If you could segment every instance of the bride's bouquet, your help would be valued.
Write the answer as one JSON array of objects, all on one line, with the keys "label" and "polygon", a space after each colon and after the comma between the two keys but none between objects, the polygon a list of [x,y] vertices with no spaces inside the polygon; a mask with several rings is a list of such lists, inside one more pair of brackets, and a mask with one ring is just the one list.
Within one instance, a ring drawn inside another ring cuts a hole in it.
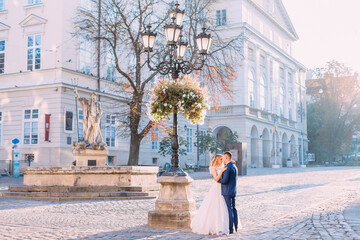
[{"label": "bride's bouquet", "polygon": [[176,81],[172,81],[166,78],[159,81],[157,85],[151,91],[151,98],[148,107],[148,116],[153,121],[158,121],[168,119],[169,121],[171,113],[180,113],[193,124],[203,124],[205,119],[206,111],[209,108],[207,92],[205,88],[201,88],[199,83],[187,77],[184,77]]}]

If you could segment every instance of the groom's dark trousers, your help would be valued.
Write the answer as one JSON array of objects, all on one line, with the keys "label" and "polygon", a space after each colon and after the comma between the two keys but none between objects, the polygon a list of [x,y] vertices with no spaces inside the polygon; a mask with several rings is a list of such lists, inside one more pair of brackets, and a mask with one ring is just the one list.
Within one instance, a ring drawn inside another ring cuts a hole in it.
[{"label": "groom's dark trousers", "polygon": [[235,206],[235,197],[229,196],[223,196],[225,200],[228,209],[229,215],[229,231],[232,232],[233,232],[233,226],[235,226],[235,230],[237,230],[238,226],[238,219],[237,210]]},{"label": "groom's dark trousers", "polygon": [[231,162],[226,165],[227,166],[227,170],[223,173],[222,178],[217,182],[221,183],[221,191],[227,205],[228,210],[229,214],[229,230],[232,234],[234,225],[235,225],[235,230],[237,230],[238,226],[238,220],[237,211],[235,206],[236,186],[236,178],[237,172],[235,168]]}]

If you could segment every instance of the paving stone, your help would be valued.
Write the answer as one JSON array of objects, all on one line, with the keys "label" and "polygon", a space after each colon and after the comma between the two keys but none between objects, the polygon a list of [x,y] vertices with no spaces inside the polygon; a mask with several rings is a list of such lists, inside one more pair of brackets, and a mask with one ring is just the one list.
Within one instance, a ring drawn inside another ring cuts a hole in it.
[{"label": "paving stone", "polygon": [[[151,228],[147,226],[147,212],[154,209],[155,199],[139,200],[116,200],[104,201],[60,202],[36,201],[9,199],[0,199],[0,239],[137,239],[218,239],[307,239],[360,239],[357,226],[352,227],[352,223],[348,223],[343,214],[343,210],[355,202],[360,201],[360,181],[348,181],[360,177],[359,168],[336,168],[281,169],[273,171],[273,169],[248,169],[249,176],[238,178],[238,194],[236,203],[243,229],[237,234],[226,236],[206,236],[194,234],[187,230],[178,230]],[[195,173],[191,175],[195,180],[191,188],[198,208],[212,183],[209,173]],[[7,185],[15,185],[21,181],[4,177],[0,179],[0,190],[7,190]]]}]

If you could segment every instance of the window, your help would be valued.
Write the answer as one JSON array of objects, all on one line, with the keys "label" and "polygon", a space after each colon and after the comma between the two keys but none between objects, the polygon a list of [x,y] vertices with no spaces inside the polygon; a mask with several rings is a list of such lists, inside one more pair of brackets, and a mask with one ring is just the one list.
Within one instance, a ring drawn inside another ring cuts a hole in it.
[{"label": "window", "polygon": [[226,9],[221,9],[223,10],[217,10],[216,13],[216,26],[223,26],[227,24],[227,18]]},{"label": "window", "polygon": [[4,41],[0,41],[0,74],[3,74],[4,73],[5,63],[5,41],[3,40]]},{"label": "window", "polygon": [[107,156],[107,165],[114,165],[115,160],[115,156]]},{"label": "window", "polygon": [[152,158],[152,163],[153,165],[157,165],[158,163],[158,158]]},{"label": "window", "polygon": [[254,50],[252,48],[248,48],[248,59],[250,60],[254,60]]},{"label": "window", "polygon": [[248,86],[249,96],[249,103],[250,107],[255,107],[255,83],[253,71],[251,71],[253,70],[249,71],[248,76],[248,80],[249,88]]},{"label": "window", "polygon": [[281,67],[279,71],[281,81],[284,81],[285,76],[285,72],[284,68]]},{"label": "window", "polygon": [[34,154],[25,154],[24,156],[26,163],[27,161],[28,166],[32,165],[31,164],[31,161],[32,163],[35,159],[35,158]]},{"label": "window", "polygon": [[27,43],[27,70],[30,71],[31,71],[35,69],[40,69],[41,67],[41,35],[30,35],[32,36],[28,36]]},{"label": "window", "polygon": [[116,80],[115,79],[115,69],[114,62],[115,60],[112,53],[110,52],[113,51],[109,49],[109,52],[107,53],[106,60],[106,79],[112,81]]},{"label": "window", "polygon": [[288,82],[291,83],[293,82],[293,78],[292,73],[288,73]]},{"label": "window", "polygon": [[2,112],[0,112],[0,147],[2,143]]},{"label": "window", "polygon": [[260,56],[260,65],[264,67],[266,66],[266,61],[265,56],[261,55]]},{"label": "window", "polygon": [[66,111],[65,114],[65,131],[73,131],[73,112],[71,111]]},{"label": "window", "polygon": [[282,48],[282,44],[283,45],[281,36],[279,36],[279,47]]},{"label": "window", "polygon": [[106,114],[106,124],[105,133],[106,144],[110,147],[115,147],[115,141],[116,121],[116,117],[113,115]]},{"label": "window", "polygon": [[265,80],[266,78],[264,74],[263,74],[260,79],[260,108],[263,110],[265,110],[266,106],[265,107],[266,99],[266,80]]},{"label": "window", "polygon": [[268,0],[268,9],[269,13],[274,14],[275,12],[275,4],[273,0]]},{"label": "window", "polygon": [[292,87],[289,87],[288,94],[288,107],[289,115],[289,119],[292,120],[292,116],[293,102],[293,91]]},{"label": "window", "polygon": [[291,55],[291,47],[290,43],[287,43],[287,53]]},{"label": "window", "polygon": [[189,0],[185,0],[185,14],[188,16],[192,15],[191,14],[191,1]]},{"label": "window", "polygon": [[249,10],[247,13],[247,21],[249,25],[252,25],[252,14]]},{"label": "window", "polygon": [[80,110],[78,112],[78,134],[79,138],[78,141],[82,141],[83,139],[83,112],[84,111]]},{"label": "window", "polygon": [[283,117],[284,117],[284,113],[285,97],[285,92],[284,88],[285,90],[284,86],[281,86],[280,89],[280,116]]},{"label": "window", "polygon": [[274,105],[275,92],[274,82],[273,73],[274,72],[273,69],[274,65],[272,60],[270,60],[269,70],[270,70],[269,76],[270,80],[270,110],[273,114],[275,106]]},{"label": "window", "polygon": [[28,0],[28,5],[31,5],[38,4],[42,3],[42,0]]},{"label": "window", "polygon": [[270,30],[270,40],[273,41],[274,41],[274,34],[273,30]]},{"label": "window", "polygon": [[37,109],[26,109],[24,112],[24,144],[38,144],[38,126],[39,110]]},{"label": "window", "polygon": [[152,144],[152,150],[158,150],[159,142],[158,144],[159,140],[159,129],[157,128],[155,128],[154,132],[154,136],[153,136],[151,144]]},{"label": "window", "polygon": [[86,74],[90,74],[91,72],[91,63],[92,55],[91,51],[92,47],[91,43],[84,35],[80,35],[79,40],[79,71]]},{"label": "window", "polygon": [[193,138],[193,132],[191,128],[186,128],[187,140],[187,152],[190,153],[192,152]]},{"label": "window", "polygon": [[5,9],[5,0],[0,0],[0,11],[4,11]]},{"label": "window", "polygon": [[115,79],[115,70],[114,66],[110,65],[107,66],[106,78],[107,80],[114,81]]}]

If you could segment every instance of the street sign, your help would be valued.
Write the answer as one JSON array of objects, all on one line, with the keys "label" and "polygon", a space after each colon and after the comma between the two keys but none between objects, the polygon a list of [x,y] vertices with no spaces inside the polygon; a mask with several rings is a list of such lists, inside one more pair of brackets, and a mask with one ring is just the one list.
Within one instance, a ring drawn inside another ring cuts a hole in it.
[{"label": "street sign", "polygon": [[21,141],[17,138],[14,138],[12,141],[13,144],[15,145],[19,143]]}]

